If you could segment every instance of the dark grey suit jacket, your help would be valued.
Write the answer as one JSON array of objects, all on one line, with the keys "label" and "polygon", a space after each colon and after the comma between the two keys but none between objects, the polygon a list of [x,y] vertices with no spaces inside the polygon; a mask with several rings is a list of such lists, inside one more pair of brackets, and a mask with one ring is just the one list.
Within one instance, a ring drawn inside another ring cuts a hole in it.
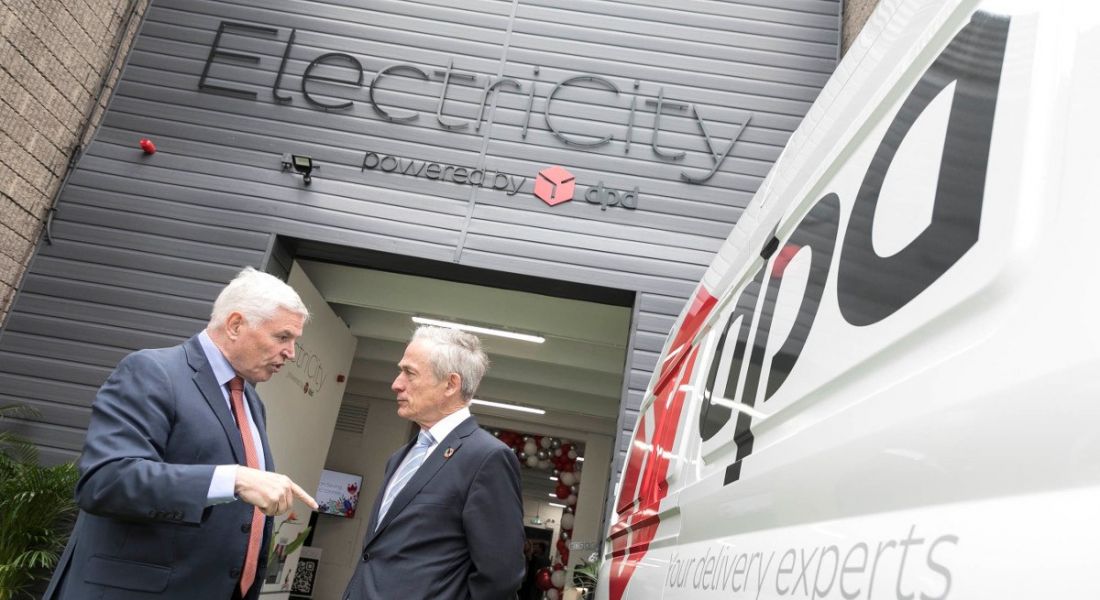
[{"label": "dark grey suit jacket", "polygon": [[[137,351],[123,359],[97,394],[79,467],[80,477],[75,494],[81,510],[73,533],[43,600],[229,599],[238,583],[245,553],[253,506],[237,501],[206,508],[206,499],[215,464],[245,464],[243,443],[237,427],[196,336],[173,348]],[[245,385],[245,395],[262,440],[267,469],[273,466],[266,434],[264,408],[251,385]],[[267,554],[261,550],[259,572],[248,598],[258,597]],[[272,520],[266,519],[262,549],[266,549]]]},{"label": "dark grey suit jacket", "polygon": [[396,497],[378,528],[377,516],[383,492],[399,463],[415,443],[415,439],[391,456],[386,467],[386,478],[373,507],[361,559],[343,597],[347,600],[514,600],[524,574],[524,535],[519,463],[512,450],[478,426],[473,416],[463,422],[443,440]]}]

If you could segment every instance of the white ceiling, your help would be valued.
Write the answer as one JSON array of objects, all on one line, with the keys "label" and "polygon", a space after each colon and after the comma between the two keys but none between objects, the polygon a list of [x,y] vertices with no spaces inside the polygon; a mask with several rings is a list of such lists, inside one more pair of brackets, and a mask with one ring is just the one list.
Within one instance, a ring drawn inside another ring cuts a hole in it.
[{"label": "white ceiling", "polygon": [[[475,405],[470,408],[484,424],[505,419],[516,424],[515,429],[528,433],[561,435],[561,431],[615,435],[621,395],[631,312],[629,308],[328,263],[302,260],[298,261],[315,286],[359,340],[348,383],[349,394],[388,400],[395,396],[389,387],[397,372],[396,365],[415,326],[410,317],[416,315],[541,335],[547,339],[543,345],[486,335],[480,336],[492,363],[476,396],[482,399],[545,409],[545,416]],[[550,473],[532,469],[523,469],[523,487],[525,495],[545,502],[556,484],[549,480]]]}]

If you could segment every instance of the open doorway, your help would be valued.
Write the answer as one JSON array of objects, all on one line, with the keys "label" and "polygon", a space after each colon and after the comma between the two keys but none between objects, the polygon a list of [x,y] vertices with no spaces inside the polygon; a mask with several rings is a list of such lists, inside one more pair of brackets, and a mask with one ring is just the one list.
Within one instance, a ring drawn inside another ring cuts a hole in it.
[{"label": "open doorway", "polygon": [[[510,443],[523,463],[524,524],[540,539],[546,537],[548,561],[574,564],[595,551],[602,536],[622,395],[634,300],[634,293],[315,243],[281,240],[269,271],[278,272],[280,265],[299,264],[325,301],[347,325],[357,344],[325,468],[361,478],[359,508],[350,516],[318,516],[310,544],[319,561],[312,599],[338,599],[355,566],[375,496],[383,482],[385,459],[409,439],[414,427],[396,415],[391,383],[397,372],[396,365],[419,317],[458,322],[542,337],[541,343],[479,333],[492,362],[476,396],[487,403],[470,406],[480,425],[498,435],[519,435],[521,443]],[[578,461],[568,477],[571,498],[558,496],[558,468],[546,462],[556,448],[540,445],[564,442]],[[538,445],[528,462],[528,441]]]}]

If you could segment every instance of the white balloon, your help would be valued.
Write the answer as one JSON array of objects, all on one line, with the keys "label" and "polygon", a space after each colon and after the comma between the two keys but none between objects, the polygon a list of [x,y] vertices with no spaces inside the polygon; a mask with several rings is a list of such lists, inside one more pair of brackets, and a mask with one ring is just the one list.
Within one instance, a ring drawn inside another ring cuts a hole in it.
[{"label": "white balloon", "polygon": [[551,465],[550,461],[547,459],[545,460],[539,460],[538,464],[538,468],[544,470],[545,470],[549,469]]},{"label": "white balloon", "polygon": [[559,476],[560,482],[567,486],[573,486],[576,482],[576,476],[571,472],[562,472]]},{"label": "white balloon", "polygon": [[559,600],[560,597],[559,592],[556,588],[551,588],[545,592],[547,600]]},{"label": "white balloon", "polygon": [[577,455],[576,451],[571,449],[568,454],[569,459],[576,459],[578,455]]},{"label": "white balloon", "polygon": [[541,439],[540,444],[543,449],[549,449],[552,445],[552,440],[549,436],[545,436]]},{"label": "white balloon", "polygon": [[555,588],[561,588],[564,586],[565,580],[566,575],[564,570],[556,570],[551,575],[551,582]]},{"label": "white balloon", "polygon": [[526,459],[526,466],[533,468],[537,467],[539,460],[537,456],[531,453]]},{"label": "white balloon", "polygon": [[574,525],[575,515],[570,513],[563,513],[563,514],[560,520],[562,530],[572,530]]},{"label": "white balloon", "polygon": [[577,500],[577,496],[574,494],[570,494],[565,500],[566,504],[572,506],[576,504]]},{"label": "white balloon", "polygon": [[523,451],[530,455],[537,454],[537,446],[533,440],[528,440],[523,447]]}]

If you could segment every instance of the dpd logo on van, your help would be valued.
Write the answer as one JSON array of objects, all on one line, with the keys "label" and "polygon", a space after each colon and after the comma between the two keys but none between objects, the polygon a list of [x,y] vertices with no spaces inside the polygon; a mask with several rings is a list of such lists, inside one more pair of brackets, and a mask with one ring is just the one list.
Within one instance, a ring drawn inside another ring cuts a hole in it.
[{"label": "dpd logo on van", "polygon": [[[567,170],[559,165],[542,169],[536,177],[534,187],[534,195],[548,205],[553,206],[572,200],[575,196],[576,190],[575,177]],[[631,210],[636,210],[640,193],[636,185],[632,191],[607,188],[601,180],[596,186],[589,187],[583,196],[586,202],[600,205],[601,209],[606,211],[608,207],[617,206]]]},{"label": "dpd logo on van", "polygon": [[[867,328],[886,320],[929,289],[980,241],[985,185],[988,176],[999,88],[1010,20],[977,12],[927,68],[892,115],[871,160],[862,170],[862,183],[849,200],[852,209],[845,223],[840,193],[825,191],[784,240],[774,235],[736,295],[727,296],[724,289],[715,295],[701,284],[669,344],[651,391],[654,399],[640,416],[623,472],[620,494],[615,506],[618,517],[608,536],[612,548],[607,598],[621,600],[654,540],[664,541],[676,536],[675,528],[657,534],[664,516],[680,513],[661,503],[669,493],[670,462],[677,456],[677,435],[692,428],[681,426],[687,393],[699,390],[698,441],[706,444],[721,433],[727,435],[710,444],[733,442],[737,448],[734,461],[726,465],[723,486],[741,482],[742,467],[750,462],[755,442],[754,425],[761,421],[753,407],[770,400],[787,382],[814,332],[819,309],[834,302],[839,315],[850,327]],[[930,222],[901,249],[883,257],[875,245],[876,213],[899,149],[939,94],[950,94]],[[772,339],[783,280],[795,255],[808,252],[809,264],[797,315],[785,339]],[[727,307],[712,326],[721,334],[696,375],[695,360],[702,351],[704,338],[698,335],[721,294]],[[631,598],[648,595],[654,576],[644,576]],[[701,560],[695,569],[696,582],[711,571]],[[826,290],[835,291],[836,299],[822,300]]]}]

